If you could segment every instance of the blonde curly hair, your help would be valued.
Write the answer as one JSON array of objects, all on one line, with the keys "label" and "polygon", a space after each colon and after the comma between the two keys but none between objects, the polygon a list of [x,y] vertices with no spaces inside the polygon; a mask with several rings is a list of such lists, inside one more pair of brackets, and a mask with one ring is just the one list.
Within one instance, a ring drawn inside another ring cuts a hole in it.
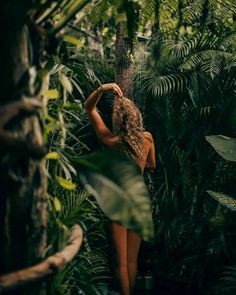
[{"label": "blonde curly hair", "polygon": [[129,158],[133,159],[137,162],[143,159],[143,137],[144,139],[143,132],[144,130],[143,125],[143,121],[141,113],[134,103],[129,99],[125,97],[120,97],[116,96],[114,101],[113,108],[112,118],[113,128],[114,135],[119,136],[120,138],[122,148]]}]

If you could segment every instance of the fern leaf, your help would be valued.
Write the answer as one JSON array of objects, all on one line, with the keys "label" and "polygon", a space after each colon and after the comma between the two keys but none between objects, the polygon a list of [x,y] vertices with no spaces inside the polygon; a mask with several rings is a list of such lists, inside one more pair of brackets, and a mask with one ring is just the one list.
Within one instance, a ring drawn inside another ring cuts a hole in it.
[{"label": "fern leaf", "polygon": [[231,197],[227,195],[222,193],[223,192],[216,192],[208,190],[207,192],[217,201],[221,204],[226,207],[232,211],[236,211],[236,200]]}]

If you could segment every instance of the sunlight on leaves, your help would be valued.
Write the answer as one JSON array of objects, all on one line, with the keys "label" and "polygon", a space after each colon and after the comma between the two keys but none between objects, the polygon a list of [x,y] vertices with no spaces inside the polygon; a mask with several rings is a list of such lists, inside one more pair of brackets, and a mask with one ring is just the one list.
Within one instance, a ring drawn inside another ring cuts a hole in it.
[{"label": "sunlight on leaves", "polygon": [[82,47],[83,45],[83,43],[78,39],[72,36],[68,35],[64,35],[63,38],[63,40],[71,44],[75,45],[79,47]]},{"label": "sunlight on leaves", "polygon": [[46,93],[47,98],[50,99],[58,99],[59,97],[59,91],[56,89],[49,89]]},{"label": "sunlight on leaves", "polygon": [[64,178],[57,176],[56,179],[59,185],[64,188],[68,190],[72,190],[76,189],[76,184],[75,184],[72,182]]},{"label": "sunlight on leaves", "polygon": [[55,196],[53,200],[53,204],[56,212],[60,212],[62,209],[61,203],[59,199]]},{"label": "sunlight on leaves", "polygon": [[49,160],[58,160],[59,158],[59,156],[57,152],[50,152],[46,155],[46,159]]}]

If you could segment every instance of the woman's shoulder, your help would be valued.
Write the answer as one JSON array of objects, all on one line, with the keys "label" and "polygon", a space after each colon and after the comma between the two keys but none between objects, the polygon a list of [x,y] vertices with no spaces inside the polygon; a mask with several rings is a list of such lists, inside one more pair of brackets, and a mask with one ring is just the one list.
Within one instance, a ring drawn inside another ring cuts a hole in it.
[{"label": "woman's shoulder", "polygon": [[146,139],[153,143],[153,138],[151,133],[147,131],[144,131],[143,134],[145,139]]}]

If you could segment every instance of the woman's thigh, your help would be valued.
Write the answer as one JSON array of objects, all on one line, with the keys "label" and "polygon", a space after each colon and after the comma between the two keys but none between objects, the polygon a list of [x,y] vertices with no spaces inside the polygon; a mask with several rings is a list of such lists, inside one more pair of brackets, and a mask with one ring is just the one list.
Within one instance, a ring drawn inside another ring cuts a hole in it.
[{"label": "woman's thigh", "polygon": [[127,259],[128,263],[137,263],[137,260],[140,247],[141,241],[141,240],[140,236],[133,232],[134,231],[128,230],[127,233]]},{"label": "woman's thigh", "polygon": [[114,245],[117,257],[117,262],[118,266],[122,266],[127,265],[127,230],[126,228],[115,223],[112,223],[111,228],[112,234],[112,238]]}]

